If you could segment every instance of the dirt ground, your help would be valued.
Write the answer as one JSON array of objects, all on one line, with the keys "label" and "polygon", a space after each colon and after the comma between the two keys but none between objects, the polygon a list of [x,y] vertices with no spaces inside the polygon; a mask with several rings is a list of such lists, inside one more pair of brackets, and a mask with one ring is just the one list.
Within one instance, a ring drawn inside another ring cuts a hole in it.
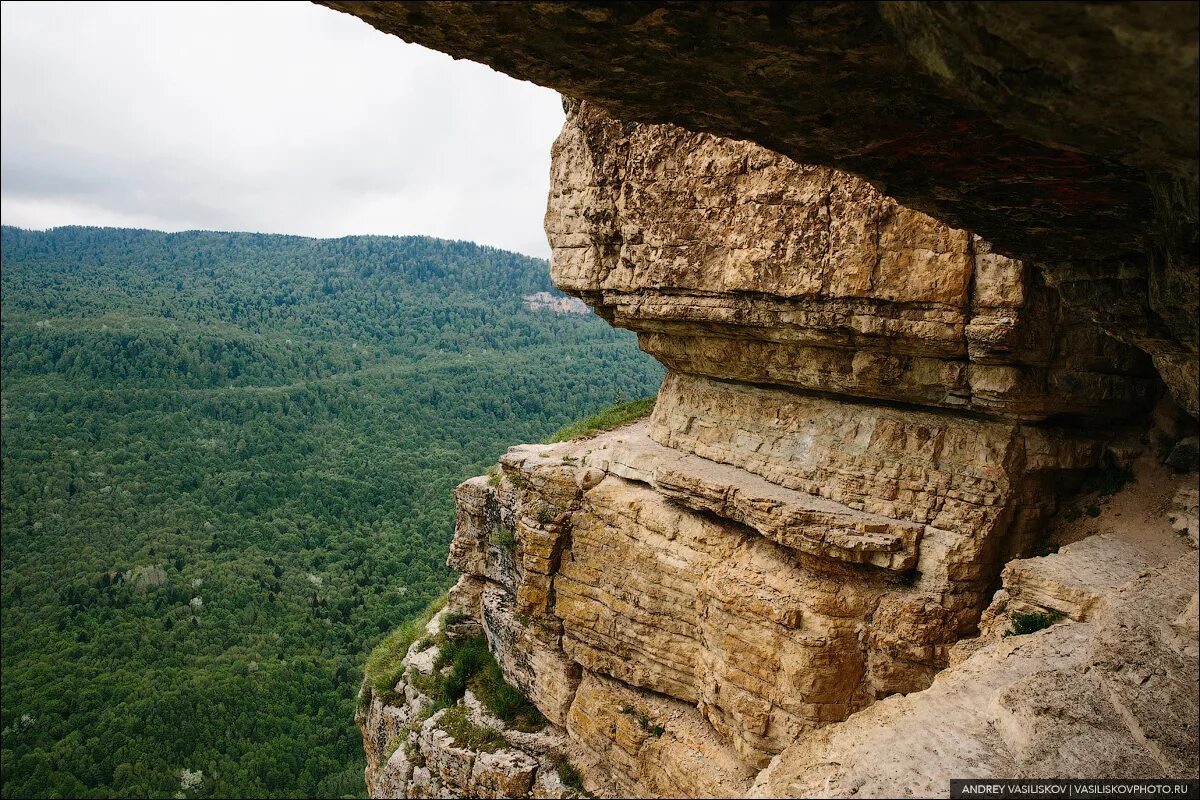
[{"label": "dirt ground", "polygon": [[1186,553],[1190,548],[1186,538],[1175,531],[1168,520],[1173,498],[1178,489],[1196,485],[1196,473],[1180,473],[1165,465],[1152,452],[1144,452],[1132,465],[1133,478],[1114,494],[1105,496],[1093,491],[1064,502],[1063,508],[1051,522],[1050,543],[1063,546],[1097,534],[1107,534],[1121,538],[1155,556],[1155,560],[1164,563]]}]

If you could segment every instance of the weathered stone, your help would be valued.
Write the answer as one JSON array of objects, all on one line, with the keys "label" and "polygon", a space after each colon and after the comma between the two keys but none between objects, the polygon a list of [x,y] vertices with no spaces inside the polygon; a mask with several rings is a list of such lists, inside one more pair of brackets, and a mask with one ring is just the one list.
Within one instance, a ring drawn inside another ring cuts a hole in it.
[{"label": "weathered stone", "polygon": [[848,404],[826,399],[669,373],[664,382],[648,434],[662,445],[746,470],[779,485],[825,498],[853,509],[927,526],[921,551],[945,550],[950,565],[938,559],[917,568],[925,575],[944,574],[951,580],[973,580],[972,567],[987,563],[988,531],[1013,526],[1018,537],[1054,509],[1056,483],[1064,474],[1097,466],[1103,452],[1096,441],[1073,432],[861,404]]},{"label": "weathered stone", "polygon": [[1148,553],[1132,544],[1113,537],[1100,535],[1087,538],[1046,557],[1014,560],[1005,565],[1002,578],[1007,596],[1006,611],[1021,613],[1051,612],[1078,621],[1088,621],[1101,598],[1135,579],[1139,574],[1153,566]]},{"label": "weathered stone", "polygon": [[613,324],[638,331],[642,347],[675,371],[1036,419],[1058,414],[1119,417],[1147,406],[1156,383],[1149,359],[1067,309],[1034,269],[995,253],[988,243],[902,207],[857,178],[823,168],[806,167],[760,147],[666,126],[642,125],[629,130],[587,103],[574,107],[554,148],[547,232],[553,249],[552,274],[559,287],[583,297]]},{"label": "weathered stone", "polygon": [[944,793],[951,777],[1183,777],[1196,777],[1197,664],[1194,633],[1181,638],[1169,623],[1192,602],[1197,565],[1194,554],[1136,580],[1107,600],[1088,623],[1059,624],[1037,633],[990,641],[960,664],[938,676],[928,691],[880,701],[841,724],[805,734],[756,778],[754,797],[838,796],[872,797],[935,796]]},{"label": "weathered stone", "polygon": [[[387,700],[373,696],[357,715],[367,757],[366,782],[371,798],[416,797],[526,797],[535,789],[539,797],[568,798],[579,794],[553,777],[559,755],[571,749],[563,728],[550,725],[534,731],[510,729],[505,722],[489,714],[469,688],[453,709],[463,712],[471,725],[500,734],[508,746],[475,750],[455,740],[442,726],[449,708],[430,714],[435,708],[433,699],[423,694],[424,676],[432,675],[440,647],[417,641],[403,660],[404,674]],[[482,615],[473,623],[494,636],[494,614],[489,614],[490,599],[500,590],[491,584],[485,586],[476,613]],[[449,606],[433,618],[427,627],[431,634],[447,633],[446,618],[453,612]],[[520,655],[511,642],[493,643],[499,657]],[[578,666],[570,665],[575,669],[568,705],[578,682]],[[464,586],[470,588],[471,580],[460,581],[456,592],[461,598]],[[544,676],[553,672],[539,664],[537,674]]]},{"label": "weathered stone", "polygon": [[[1021,545],[1009,535],[1053,509],[1053,478],[1097,464],[1103,448],[1068,432],[1017,424],[941,417],[734,387],[673,375],[659,396],[677,414],[698,414],[694,394],[715,393],[704,408],[727,417],[710,426],[696,419],[674,425],[664,416],[585,441],[511,448],[491,499],[480,502],[478,481],[468,481],[460,492],[460,514],[496,503],[492,516],[527,520],[530,508],[552,508],[537,525],[517,525],[517,548],[529,542],[557,555],[535,560],[525,551],[517,584],[491,582],[483,594],[482,619],[506,675],[554,722],[568,718],[579,667],[696,706],[715,732],[749,765],[760,765],[806,731],[844,718],[879,696],[922,689],[948,660],[948,646],[974,629],[988,587],[1005,557]],[[535,609],[557,624],[517,618],[528,580],[544,587],[549,563],[557,563],[547,592],[554,606]],[[770,442],[756,435],[752,422],[778,413]],[[480,537],[481,524],[460,525],[457,537]],[[847,426],[885,432],[878,436],[842,435]],[[741,431],[734,440],[706,439],[704,432]],[[647,438],[661,423],[671,448]],[[914,582],[898,582],[891,574],[914,570]],[[799,442],[821,442],[822,450],[805,453]],[[671,439],[671,431],[685,431],[697,438]],[[905,478],[905,461],[922,467]],[[558,536],[549,547],[538,530]]]},{"label": "weathered stone", "polygon": [[[1196,414],[1195,9],[981,4],[338,4],[374,24],[566,89],[567,122],[554,148],[547,224],[556,283],[639,336],[640,345],[670,368],[650,420],[583,441],[511,448],[494,475],[462,483],[449,565],[464,573],[450,606],[482,627],[505,677],[552,720],[546,734],[521,734],[488,717],[469,692],[463,702],[475,723],[500,730],[511,749],[459,753],[426,722],[418,742],[437,756],[381,760],[376,734],[369,775],[417,794],[559,793],[555,754],[568,752],[589,790],[601,795],[740,796],[746,793],[895,795],[943,793],[948,777],[1194,773],[1196,641],[1195,555],[1163,570],[1156,555],[1186,551],[1161,523],[1085,539],[1039,559],[1060,498],[1115,452],[1121,465],[1134,463],[1131,446],[1107,447],[1114,424],[1141,420],[1161,388],[1146,350],[1182,405]],[[1050,630],[1005,638],[1011,615],[1037,610],[1064,615]],[[1180,530],[1195,531],[1194,493],[1177,501]],[[1181,102],[1182,106],[1123,96],[1135,85]],[[433,669],[429,652],[408,655],[414,671]],[[1139,537],[1162,534],[1169,545],[1141,548]],[[414,686],[401,685],[407,709],[420,703]],[[1181,700],[1159,720],[1152,712],[1174,696]]]},{"label": "weathered stone", "polygon": [[515,615],[513,597],[495,586],[490,586],[484,593],[481,616],[491,651],[495,654],[506,680],[520,691],[553,723],[563,726],[579,680],[580,666],[564,655],[557,639],[549,644],[532,634],[528,623],[524,623]]},{"label": "weathered stone", "polygon": [[1193,436],[1182,438],[1175,444],[1165,461],[1170,466],[1182,472],[1194,472],[1200,469],[1200,438]]},{"label": "weathered stone", "polygon": [[453,737],[439,726],[442,717],[449,711],[444,708],[433,715],[421,725],[417,738],[417,746],[425,761],[425,765],[435,780],[442,786],[459,787],[468,787],[472,785],[471,778],[475,761],[479,754],[473,751],[457,745]]},{"label": "weathered stone", "polygon": [[478,754],[474,760],[468,786],[472,790],[469,796],[484,798],[514,798],[527,796],[531,790],[538,767],[538,761],[523,752],[515,750],[502,750],[497,752],[486,752]]},{"label": "weathered stone", "polygon": [[586,456],[587,464],[600,466],[612,474],[652,486],[664,496],[696,511],[705,511],[754,528],[759,534],[800,553],[904,572],[916,566],[918,544],[926,527],[858,510],[800,491],[789,489],[734,466],[723,464],[657,444],[646,435],[646,424],[636,424],[619,433],[604,437]]},{"label": "weathered stone", "polygon": [[412,712],[409,707],[385,705],[379,697],[371,697],[364,708],[360,709],[355,719],[363,736],[364,751],[368,760],[364,778],[371,797],[397,797],[402,795],[411,775],[412,767],[404,758],[402,746],[392,751],[393,746],[407,741]]},{"label": "weathered stone", "polygon": [[743,797],[754,774],[707,726],[694,707],[656,695],[631,689],[623,684],[586,671],[568,721],[568,730],[573,739],[589,750],[593,761],[603,765],[603,774],[591,779],[596,788],[607,784],[615,789],[615,796],[708,797]]},{"label": "weathered stone", "polygon": [[1168,516],[1173,528],[1179,533],[1187,537],[1193,547],[1200,545],[1200,489],[1187,487],[1183,487],[1176,491],[1172,499],[1172,506]]}]

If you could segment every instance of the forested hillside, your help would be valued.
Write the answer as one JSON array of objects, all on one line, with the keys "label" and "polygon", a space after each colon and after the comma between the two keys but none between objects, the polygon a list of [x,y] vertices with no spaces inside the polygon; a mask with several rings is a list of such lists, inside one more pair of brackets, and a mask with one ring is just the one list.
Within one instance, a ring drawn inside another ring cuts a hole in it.
[{"label": "forested hillside", "polygon": [[653,394],[662,373],[632,340],[595,317],[527,310],[521,295],[551,289],[544,261],[476,245],[424,238],[356,237],[334,240],[252,234],[73,228],[36,232],[2,229],[2,499],[2,792],[4,796],[346,796],[363,794],[363,755],[352,713],[363,660],[373,643],[447,587],[451,576],[443,564],[453,525],[452,486],[486,469],[509,444],[533,440],[615,401]]}]

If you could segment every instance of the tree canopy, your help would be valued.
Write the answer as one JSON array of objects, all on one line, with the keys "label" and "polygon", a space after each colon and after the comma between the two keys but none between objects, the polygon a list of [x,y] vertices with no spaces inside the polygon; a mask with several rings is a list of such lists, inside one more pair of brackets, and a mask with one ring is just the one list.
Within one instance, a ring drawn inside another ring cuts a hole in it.
[{"label": "tree canopy", "polygon": [[0,244],[0,434],[0,554],[3,690],[0,788],[5,796],[362,796],[362,744],[352,719],[363,660],[377,640],[446,589],[452,578],[444,563],[454,521],[452,488],[488,467],[510,444],[536,440],[615,401],[653,394],[662,373],[629,336],[592,317],[527,310],[521,296],[552,289],[543,260],[471,244],[420,237],[351,237],[333,240],[255,234],[64,228],[40,232],[4,227]]}]

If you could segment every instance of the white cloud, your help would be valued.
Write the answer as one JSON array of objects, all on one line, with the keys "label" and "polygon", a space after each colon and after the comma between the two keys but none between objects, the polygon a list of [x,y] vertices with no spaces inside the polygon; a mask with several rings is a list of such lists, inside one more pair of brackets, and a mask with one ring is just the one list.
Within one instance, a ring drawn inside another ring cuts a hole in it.
[{"label": "white cloud", "polygon": [[0,216],[5,224],[35,227],[70,224],[139,226],[172,230],[203,228],[336,236],[359,233],[420,234],[466,239],[543,256],[549,252],[541,229],[549,177],[549,147],[563,120],[556,93],[382,34],[357,19],[306,3],[204,3],[3,3],[0,24]]}]

